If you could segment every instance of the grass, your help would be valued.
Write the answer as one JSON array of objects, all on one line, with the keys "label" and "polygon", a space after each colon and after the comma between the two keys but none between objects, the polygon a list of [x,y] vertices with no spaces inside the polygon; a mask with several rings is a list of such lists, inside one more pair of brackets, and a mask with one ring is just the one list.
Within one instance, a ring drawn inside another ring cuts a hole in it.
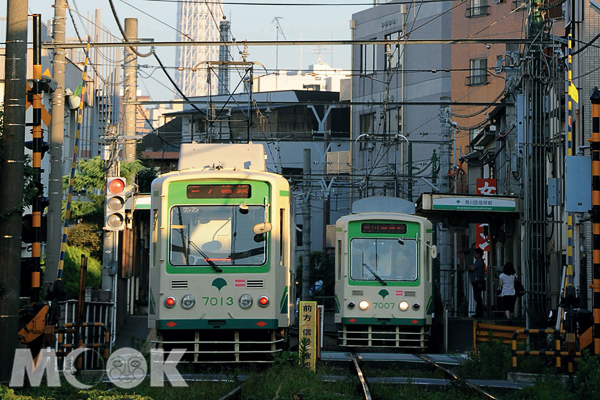
[{"label": "grass", "polygon": [[[58,388],[41,387],[17,389],[0,386],[0,400],[100,399],[105,400],[121,399],[132,400],[180,400],[184,398],[196,398],[206,400],[219,399],[239,385],[234,378],[242,373],[249,376],[239,395],[242,400],[287,399],[350,400],[362,398],[359,383],[352,368],[341,369],[319,363],[315,373],[304,365],[303,355],[296,352],[284,352],[270,368],[252,367],[245,370],[228,370],[224,373],[232,379],[226,382],[189,382],[187,387],[172,387],[167,381],[164,387],[151,387],[148,379],[134,389],[124,390],[109,384],[102,383],[87,391],[79,390],[65,384]],[[555,376],[553,358],[533,357],[521,357],[519,361],[519,372],[535,372],[538,377],[532,386],[517,390],[499,392],[487,391],[506,400],[561,400],[594,399],[600,391],[600,358],[586,353],[576,365],[576,373],[563,383]],[[511,369],[511,353],[509,347],[499,341],[492,340],[481,345],[477,356],[472,356],[462,365],[454,372],[463,379],[505,380]],[[409,384],[397,385],[374,383],[369,385],[374,400],[400,399],[465,400],[481,396],[469,391],[462,379],[441,387],[432,388]],[[366,376],[390,376],[444,378],[440,373],[423,369],[415,371],[402,368],[398,366],[383,370],[367,365],[362,369]],[[334,375],[346,377],[336,382],[324,382],[324,376]],[[212,370],[207,372],[224,372]]]}]

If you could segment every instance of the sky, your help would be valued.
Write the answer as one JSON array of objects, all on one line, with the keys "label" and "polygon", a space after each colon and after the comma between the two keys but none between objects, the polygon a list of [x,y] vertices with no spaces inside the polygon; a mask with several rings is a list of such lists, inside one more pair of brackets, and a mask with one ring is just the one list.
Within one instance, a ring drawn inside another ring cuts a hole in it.
[{"label": "sky", "polygon": [[[238,42],[245,40],[257,41],[266,40],[342,40],[351,38],[349,26],[353,13],[369,8],[373,3],[369,0],[273,0],[269,3],[255,0],[224,0],[223,9],[226,17],[231,23],[231,35]],[[316,64],[319,59],[333,67],[350,69],[350,45],[333,47],[301,46],[279,46],[275,47],[257,46],[249,49],[248,61],[259,61],[268,69],[306,69],[311,64]],[[138,38],[152,38],[156,41],[176,41],[177,0],[112,0],[122,25],[125,18],[138,18]],[[120,36],[108,0],[67,0],[74,15],[80,34],[87,36],[84,26],[86,18],[92,19],[96,8],[101,9],[102,22],[114,35]],[[169,82],[162,72],[150,69],[139,74],[143,81],[138,83],[140,89],[154,100],[164,100],[172,97]],[[28,5],[30,13],[40,13],[45,23],[54,16],[53,0],[29,0]],[[175,66],[175,49],[170,47],[157,47],[155,51],[165,66]],[[67,36],[76,37],[72,21],[67,11]],[[158,65],[153,58],[138,59],[138,64]],[[5,16],[7,0],[0,0],[0,16]],[[235,61],[239,61],[238,49],[234,49]],[[275,20],[279,22],[282,30],[278,31]],[[232,75],[231,82],[232,86],[237,83]],[[139,48],[140,53],[150,48]]]}]

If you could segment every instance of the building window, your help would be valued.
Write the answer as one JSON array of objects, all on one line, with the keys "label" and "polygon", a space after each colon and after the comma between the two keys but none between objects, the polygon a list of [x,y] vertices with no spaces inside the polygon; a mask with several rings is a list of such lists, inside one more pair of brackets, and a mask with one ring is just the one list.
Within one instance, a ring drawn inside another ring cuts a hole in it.
[{"label": "building window", "polygon": [[386,118],[384,126],[384,134],[388,134],[393,135],[400,133],[402,133],[402,108],[395,108],[386,111]]},{"label": "building window", "polygon": [[374,131],[375,113],[368,113],[370,114],[366,114],[360,115],[360,134],[366,133],[367,134],[372,134]]},{"label": "building window", "polygon": [[[360,134],[374,134],[375,117],[375,113],[370,113],[368,114],[364,114],[359,116],[359,124]],[[369,138],[365,137],[359,141],[359,150],[365,150],[368,146],[368,139]]]},{"label": "building window", "polygon": [[360,47],[361,51],[360,58],[361,62],[361,66],[360,70],[361,74],[367,74],[367,75],[375,73],[375,62],[376,48],[374,44],[365,44]]},{"label": "building window", "polygon": [[471,86],[482,85],[487,83],[487,73],[488,75],[487,66],[487,58],[480,58],[476,59],[470,59],[470,77],[468,75],[466,85]]},{"label": "building window", "polygon": [[384,36],[385,40],[388,40],[395,43],[385,44],[384,55],[384,70],[387,71],[391,69],[398,69],[402,67],[402,60],[404,49],[404,44],[397,42],[402,39],[402,31],[398,31]]},{"label": "building window", "polygon": [[466,8],[465,16],[468,18],[484,16],[489,15],[487,0],[470,0],[470,6]]}]

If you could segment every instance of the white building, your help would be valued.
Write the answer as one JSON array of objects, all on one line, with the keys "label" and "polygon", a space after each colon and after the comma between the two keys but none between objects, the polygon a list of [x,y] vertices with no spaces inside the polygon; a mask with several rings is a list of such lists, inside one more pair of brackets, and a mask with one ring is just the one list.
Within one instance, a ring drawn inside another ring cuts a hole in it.
[{"label": "white building", "polygon": [[263,92],[289,90],[304,90],[327,91],[340,92],[342,96],[341,100],[349,100],[349,91],[351,75],[351,71],[331,67],[320,60],[317,64],[309,65],[308,71],[293,71],[279,70],[278,73],[253,77],[253,90],[256,92]]},{"label": "white building", "polygon": [[[176,82],[182,92],[189,97],[216,94],[218,89],[218,80],[216,74],[211,74],[210,85],[207,81],[208,61],[217,61],[219,57],[219,46],[178,46],[176,53],[176,62],[178,69],[176,76]],[[219,24],[223,17],[221,1],[209,2],[200,2],[187,0],[178,3],[177,41],[184,42],[194,41],[199,42],[213,42],[220,41]]]}]

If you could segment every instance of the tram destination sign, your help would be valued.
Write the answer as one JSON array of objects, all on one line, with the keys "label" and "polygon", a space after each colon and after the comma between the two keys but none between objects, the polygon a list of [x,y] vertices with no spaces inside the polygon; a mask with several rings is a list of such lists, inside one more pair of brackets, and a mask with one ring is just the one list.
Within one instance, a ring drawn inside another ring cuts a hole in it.
[{"label": "tram destination sign", "polygon": [[468,197],[452,196],[454,197],[434,198],[431,199],[431,210],[437,210],[486,211],[509,212],[516,212],[516,203],[515,199],[499,198],[488,196]]}]

